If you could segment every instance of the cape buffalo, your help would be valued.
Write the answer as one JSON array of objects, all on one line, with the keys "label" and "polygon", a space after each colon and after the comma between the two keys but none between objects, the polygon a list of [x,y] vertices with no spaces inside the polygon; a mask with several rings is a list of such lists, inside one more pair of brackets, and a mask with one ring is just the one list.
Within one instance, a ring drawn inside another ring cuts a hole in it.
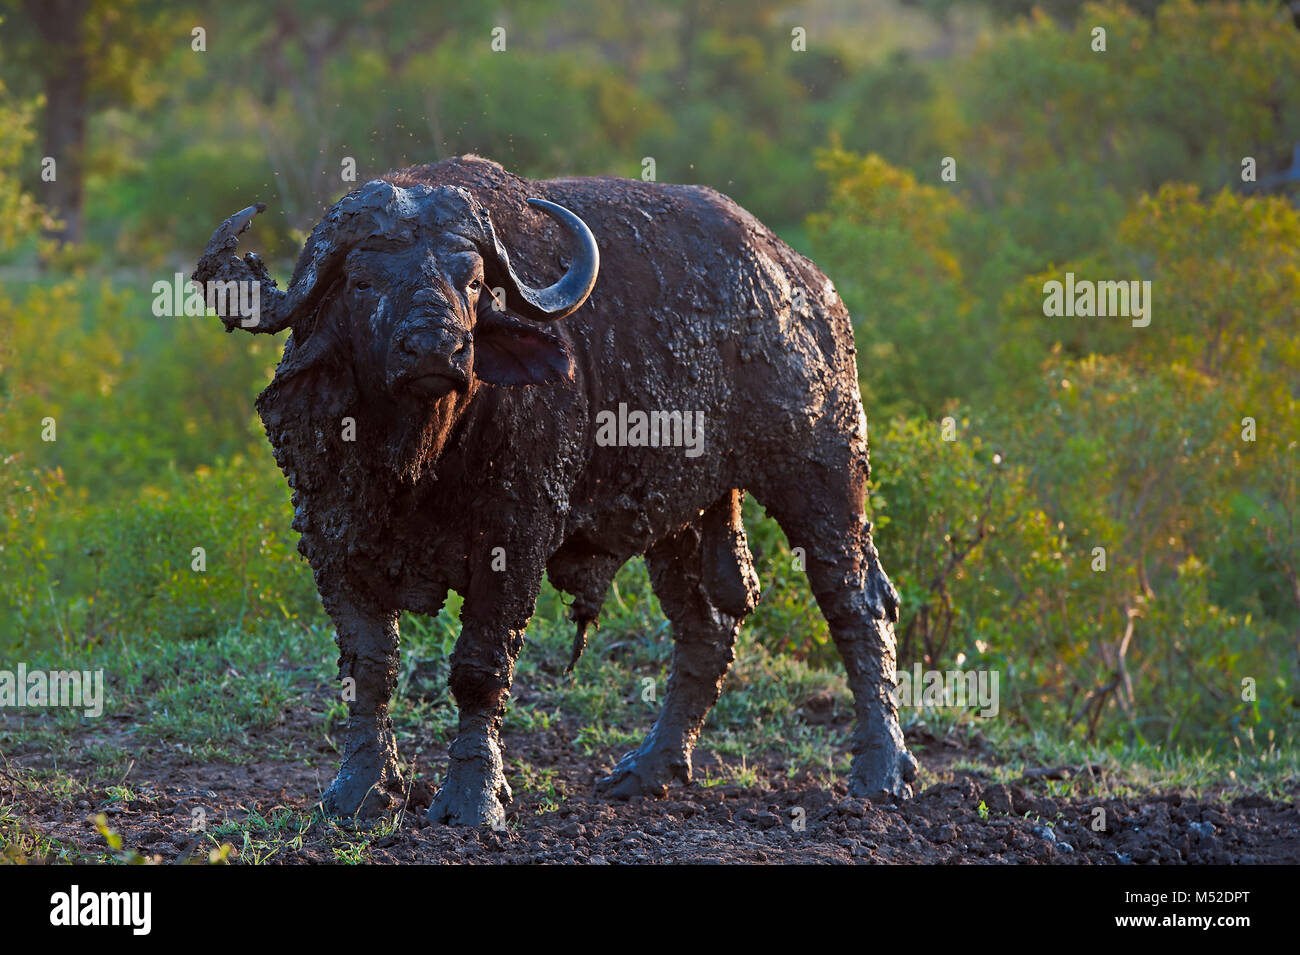
[{"label": "cape buffalo", "polygon": [[[228,331],[291,332],[273,380],[256,404],[293,496],[295,529],[338,637],[340,677],[351,690],[341,769],[322,801],[333,814],[383,809],[400,780],[388,706],[399,672],[398,612],[438,613],[450,588],[464,597],[449,683],[460,713],[447,775],[429,811],[435,822],[501,825],[508,797],[498,736],[516,659],[544,577],[572,597],[576,655],[619,566],[642,554],[676,641],[666,696],[649,736],[596,784],[607,795],[663,794],[672,780],[691,781],[691,751],[733,658],[734,639],[760,593],[741,518],[742,495],[750,491],[805,554],[808,579],[846,666],[856,710],[851,791],[909,796],[917,764],[905,748],[894,705],[896,593],[882,568],[863,509],[869,452],[849,316],[829,279],[738,205],[712,189],[610,178],[525,180],[482,158],[467,156],[391,173],[348,194],[330,209],[308,238],[287,290],[278,290],[258,257],[231,254],[260,205],[236,213],[217,228],[193,275],[198,282],[256,282],[259,316],[223,315]],[[693,455],[671,434],[685,421],[704,424]]]}]

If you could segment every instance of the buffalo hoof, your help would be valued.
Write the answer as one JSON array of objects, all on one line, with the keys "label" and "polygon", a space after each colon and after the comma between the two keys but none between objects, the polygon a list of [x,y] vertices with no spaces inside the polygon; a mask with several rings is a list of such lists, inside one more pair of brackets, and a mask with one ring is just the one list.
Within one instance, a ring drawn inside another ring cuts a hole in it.
[{"label": "buffalo hoof", "polygon": [[428,812],[428,817],[434,824],[460,826],[485,827],[500,831],[506,827],[506,821],[504,806],[511,798],[511,792],[503,778],[497,786],[489,782],[460,785],[449,779],[438,791]]},{"label": "buffalo hoof", "polygon": [[461,826],[487,827],[497,830],[504,829],[506,822],[504,806],[512,799],[512,792],[503,774],[503,764],[499,748],[493,740],[458,738],[451,746],[451,757],[446,780],[436,794],[427,816],[433,823]]},{"label": "buffalo hoof", "polygon": [[609,775],[596,781],[596,792],[602,796],[615,799],[627,799],[640,795],[659,797],[666,795],[670,783],[675,778],[688,785],[691,781],[692,771],[689,754],[679,753],[645,752],[638,750],[624,756]]},{"label": "buffalo hoof", "polygon": [[917,778],[919,766],[913,755],[900,745],[892,744],[875,749],[854,758],[849,788],[850,795],[856,797],[877,797],[882,791],[900,799],[910,799],[914,793],[910,784]]},{"label": "buffalo hoof", "polygon": [[343,818],[351,817],[372,818],[382,815],[393,807],[393,799],[388,790],[388,786],[401,783],[395,779],[391,783],[380,774],[342,770],[321,798],[321,804],[327,815]]}]

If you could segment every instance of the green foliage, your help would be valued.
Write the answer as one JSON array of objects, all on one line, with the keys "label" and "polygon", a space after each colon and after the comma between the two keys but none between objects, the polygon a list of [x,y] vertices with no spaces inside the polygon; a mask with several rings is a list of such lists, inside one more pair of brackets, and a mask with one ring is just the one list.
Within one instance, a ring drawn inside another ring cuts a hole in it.
[{"label": "green foliage", "polygon": [[[96,283],[72,278],[25,286],[22,297],[7,301],[0,292],[0,308],[13,317],[12,326],[0,345],[0,398],[6,411],[0,419],[0,446],[21,453],[28,468],[62,469],[69,482],[97,497],[149,482],[172,465],[188,470],[259,445],[253,401],[273,368],[278,342],[257,340],[240,342],[211,334],[210,320],[200,317],[159,318],[152,315],[151,279],[115,286],[105,278]],[[55,419],[55,440],[43,440],[43,420]]]},{"label": "green foliage", "polygon": [[34,233],[40,213],[32,197],[22,189],[17,173],[35,137],[32,125],[33,110],[31,104],[13,101],[9,96],[4,81],[0,78],[0,253],[8,251],[22,239]]},{"label": "green foliage", "polygon": [[965,384],[959,377],[980,360],[980,341],[967,321],[970,311],[962,268],[950,245],[952,219],[961,213],[959,200],[872,155],[861,159],[839,149],[824,152],[818,165],[833,184],[826,210],[809,216],[807,227],[815,257],[832,278],[854,317],[865,400],[875,416],[898,411],[936,411]]},{"label": "green foliage", "polygon": [[[832,150],[819,161],[832,186],[827,207],[807,222],[814,253],[832,275],[855,317],[864,394],[875,420],[873,508],[883,557],[903,596],[899,659],[951,666],[959,658],[999,669],[1013,718],[1091,736],[1116,734],[1156,744],[1191,741],[1227,748],[1245,732],[1278,731],[1296,722],[1294,629],[1300,616],[1295,478],[1298,446],[1294,320],[1300,221],[1288,201],[1162,182],[1170,174],[1217,186],[1238,172],[1241,147],[1219,148],[1224,124],[1267,155],[1296,102],[1246,62],[1227,62],[1226,35],[1259,49],[1265,62],[1295,54],[1272,9],[1182,4],[1163,8],[1155,25],[1118,6],[1095,7],[1068,29],[1039,16],[998,33],[966,63],[957,93],[975,141],[958,166],[957,194],[870,157]],[[1044,283],[1072,271],[1078,278],[1151,281],[1153,325],[1140,329],[1116,318],[1047,318],[1043,309]],[[1184,77],[1197,90],[1220,72],[1241,110],[1213,90],[1210,111],[1234,112],[1215,125],[1180,99]],[[1107,24],[1111,53],[1101,58],[1087,46],[1092,23]],[[945,411],[959,418],[955,442],[941,442],[936,417]],[[1265,681],[1258,700],[1243,699],[1242,680]],[[1094,571],[1096,548],[1106,548],[1106,571]],[[925,417],[879,421],[899,411]],[[990,442],[1005,461],[993,469]]]},{"label": "green foliage", "polygon": [[[955,25],[986,23],[980,3],[923,0],[939,20],[905,52],[857,43],[875,28],[836,5],[811,9],[773,0],[706,5],[548,2],[502,12],[479,4],[313,0],[280,17],[255,6],[198,4],[210,49],[189,49],[195,9],[92,3],[92,116],[86,187],[89,243],[34,269],[40,220],[33,34],[13,33],[0,76],[0,648],[131,649],[142,668],[184,639],[230,657],[230,633],[322,620],[310,574],[295,552],[286,492],[252,410],[281,345],[268,337],[222,337],[209,319],[154,317],[151,286],[189,268],[216,222],[255,199],[272,203],[256,227],[256,247],[285,270],[321,207],[353,185],[339,176],[343,157],[355,158],[359,177],[474,150],[527,175],[639,174],[650,156],[660,180],[702,182],[728,193],[814,258],[835,281],[854,319],[862,390],[873,427],[870,510],[885,565],[901,593],[900,664],[997,669],[1005,723],[1131,751],[1249,751],[1257,740],[1295,738],[1300,620],[1300,357],[1294,306],[1300,298],[1300,216],[1286,195],[1244,192],[1241,159],[1255,157],[1261,180],[1287,163],[1300,136],[1300,45],[1285,9],[1268,2],[1001,5],[973,47],[955,42]],[[765,598],[749,620],[735,679],[747,690],[714,712],[719,745],[742,753],[754,720],[819,754],[826,739],[799,730],[803,698],[826,692],[837,654],[782,532],[747,500],[746,519]],[[629,676],[663,679],[671,638],[639,561],[619,574],[579,676],[549,699],[592,718],[583,747],[625,741]],[[1069,271],[1081,279],[1151,281],[1152,322],[1045,316],[1042,286]],[[437,684],[458,632],[456,597],[435,621],[404,617],[404,641],[415,653],[403,687]],[[562,595],[546,588],[528,636],[546,668],[562,667],[572,635]],[[261,681],[239,697],[235,720],[263,726],[290,691],[285,682]],[[452,720],[435,692],[397,715],[447,729]],[[196,741],[229,728],[155,715],[157,728]],[[534,700],[511,709],[512,726],[546,727],[552,706]],[[791,50],[790,25],[807,17],[809,49]],[[172,714],[194,703],[179,691],[154,696]],[[492,51],[490,29],[505,24],[507,52]],[[1107,28],[1107,52],[1091,49],[1096,25]],[[944,157],[956,159],[955,182],[939,177]]]},{"label": "green foliage", "polygon": [[[964,179],[972,196],[1023,245],[1035,249],[1044,261],[1058,261],[1107,243],[1124,211],[1124,201],[1174,179],[1216,188],[1239,180],[1241,158],[1254,155],[1265,170],[1288,158],[1300,127],[1300,48],[1285,10],[1268,3],[1206,3],[1174,0],[1161,6],[1153,22],[1120,3],[1086,3],[1071,28],[1065,28],[1039,12],[990,37],[965,66],[958,89]],[[1092,31],[1099,26],[1108,32],[1105,54],[1092,50]]]},{"label": "green foliage", "polygon": [[265,454],[249,459],[240,458],[185,474],[170,471],[153,484],[107,505],[98,504],[51,480],[42,486],[10,487],[9,508],[24,523],[10,522],[2,538],[0,591],[12,609],[0,631],[0,639],[33,638],[38,644],[53,639],[79,646],[122,632],[171,640],[211,636],[248,618],[290,621],[319,618],[320,612],[310,570],[296,553],[287,489]]},{"label": "green foliage", "polygon": [[1021,671],[1039,655],[1035,647],[1020,644],[1036,628],[1026,625],[1025,614],[1040,605],[1044,592],[1062,579],[1067,571],[1059,530],[1029,496],[1025,469],[986,444],[969,418],[942,423],[900,418],[878,432],[873,443],[874,479],[868,501],[884,562],[899,591],[903,609],[897,632],[901,665],[918,661],[933,665],[992,654]]},{"label": "green foliage", "polygon": [[[148,0],[89,0],[84,6],[80,31],[81,53],[87,57],[88,94],[93,104],[100,107],[114,105],[151,106],[157,99],[167,83],[156,67],[169,51],[183,43],[188,49],[189,28],[179,30],[180,22],[194,21],[197,11],[184,5]],[[51,58],[49,46],[18,0],[1,0],[0,10],[5,20],[7,66],[18,79],[14,86],[36,94],[36,78],[51,65],[65,69],[65,64]]]}]

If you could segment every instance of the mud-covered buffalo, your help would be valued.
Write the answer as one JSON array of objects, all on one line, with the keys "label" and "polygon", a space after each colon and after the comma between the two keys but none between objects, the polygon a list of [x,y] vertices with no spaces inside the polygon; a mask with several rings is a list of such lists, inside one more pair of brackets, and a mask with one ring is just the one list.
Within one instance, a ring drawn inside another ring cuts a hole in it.
[{"label": "mud-covered buffalo", "polygon": [[[253,284],[256,315],[227,309],[225,325],[254,333],[290,332],[279,367],[256,404],[279,464],[293,489],[294,525],[336,632],[347,717],[341,769],[322,802],[334,814],[382,812],[402,783],[389,710],[399,668],[399,612],[438,613],[451,589],[462,595],[461,630],[450,664],[450,686],[460,713],[448,769],[428,813],[438,823],[500,826],[510,794],[498,739],[513,672],[544,576],[572,598],[576,658],[619,567],[642,554],[675,640],[667,691],[650,735],[596,784],[605,796],[662,795],[673,780],[691,781],[691,751],[733,659],[737,634],[760,594],[741,516],[742,495],[751,493],[806,556],[807,577],[845,664],[856,711],[850,789],[854,795],[908,795],[918,766],[904,746],[895,706],[897,594],[881,566],[863,504],[869,474],[867,433],[849,315],[827,276],[738,205],[712,189],[606,177],[528,181],[483,158],[466,156],[373,179],[337,202],[311,232],[287,288],[279,291],[256,255],[231,255],[260,205],[235,214],[216,230],[192,277],[208,287]],[[675,440],[685,424],[692,427],[691,455]]]}]

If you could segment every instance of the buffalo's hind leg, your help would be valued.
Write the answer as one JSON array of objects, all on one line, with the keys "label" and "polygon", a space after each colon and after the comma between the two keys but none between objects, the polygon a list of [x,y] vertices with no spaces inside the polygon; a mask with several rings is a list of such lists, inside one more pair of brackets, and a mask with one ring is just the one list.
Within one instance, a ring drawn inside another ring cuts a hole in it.
[{"label": "buffalo's hind leg", "polygon": [[641,794],[663,795],[673,778],[689,784],[692,775],[691,752],[706,717],[720,695],[723,679],[734,657],[734,644],[743,619],[757,603],[758,583],[741,520],[741,491],[731,491],[707,510],[696,523],[652,548],[645,556],[654,589],[673,628],[674,650],[666,696],[656,724],[640,747],[622,758],[609,776],[597,781],[597,791],[619,799]]},{"label": "buffalo's hind leg", "polygon": [[910,797],[918,768],[915,758],[907,751],[896,713],[897,659],[893,625],[898,618],[898,595],[882,567],[863,508],[866,479],[865,451],[833,467],[813,465],[801,469],[797,475],[786,475],[781,488],[758,493],[758,497],[784,530],[792,547],[804,548],[810,585],[844,663],[855,706],[856,725],[852,743],[851,795],[872,796],[884,791],[903,798]]}]

